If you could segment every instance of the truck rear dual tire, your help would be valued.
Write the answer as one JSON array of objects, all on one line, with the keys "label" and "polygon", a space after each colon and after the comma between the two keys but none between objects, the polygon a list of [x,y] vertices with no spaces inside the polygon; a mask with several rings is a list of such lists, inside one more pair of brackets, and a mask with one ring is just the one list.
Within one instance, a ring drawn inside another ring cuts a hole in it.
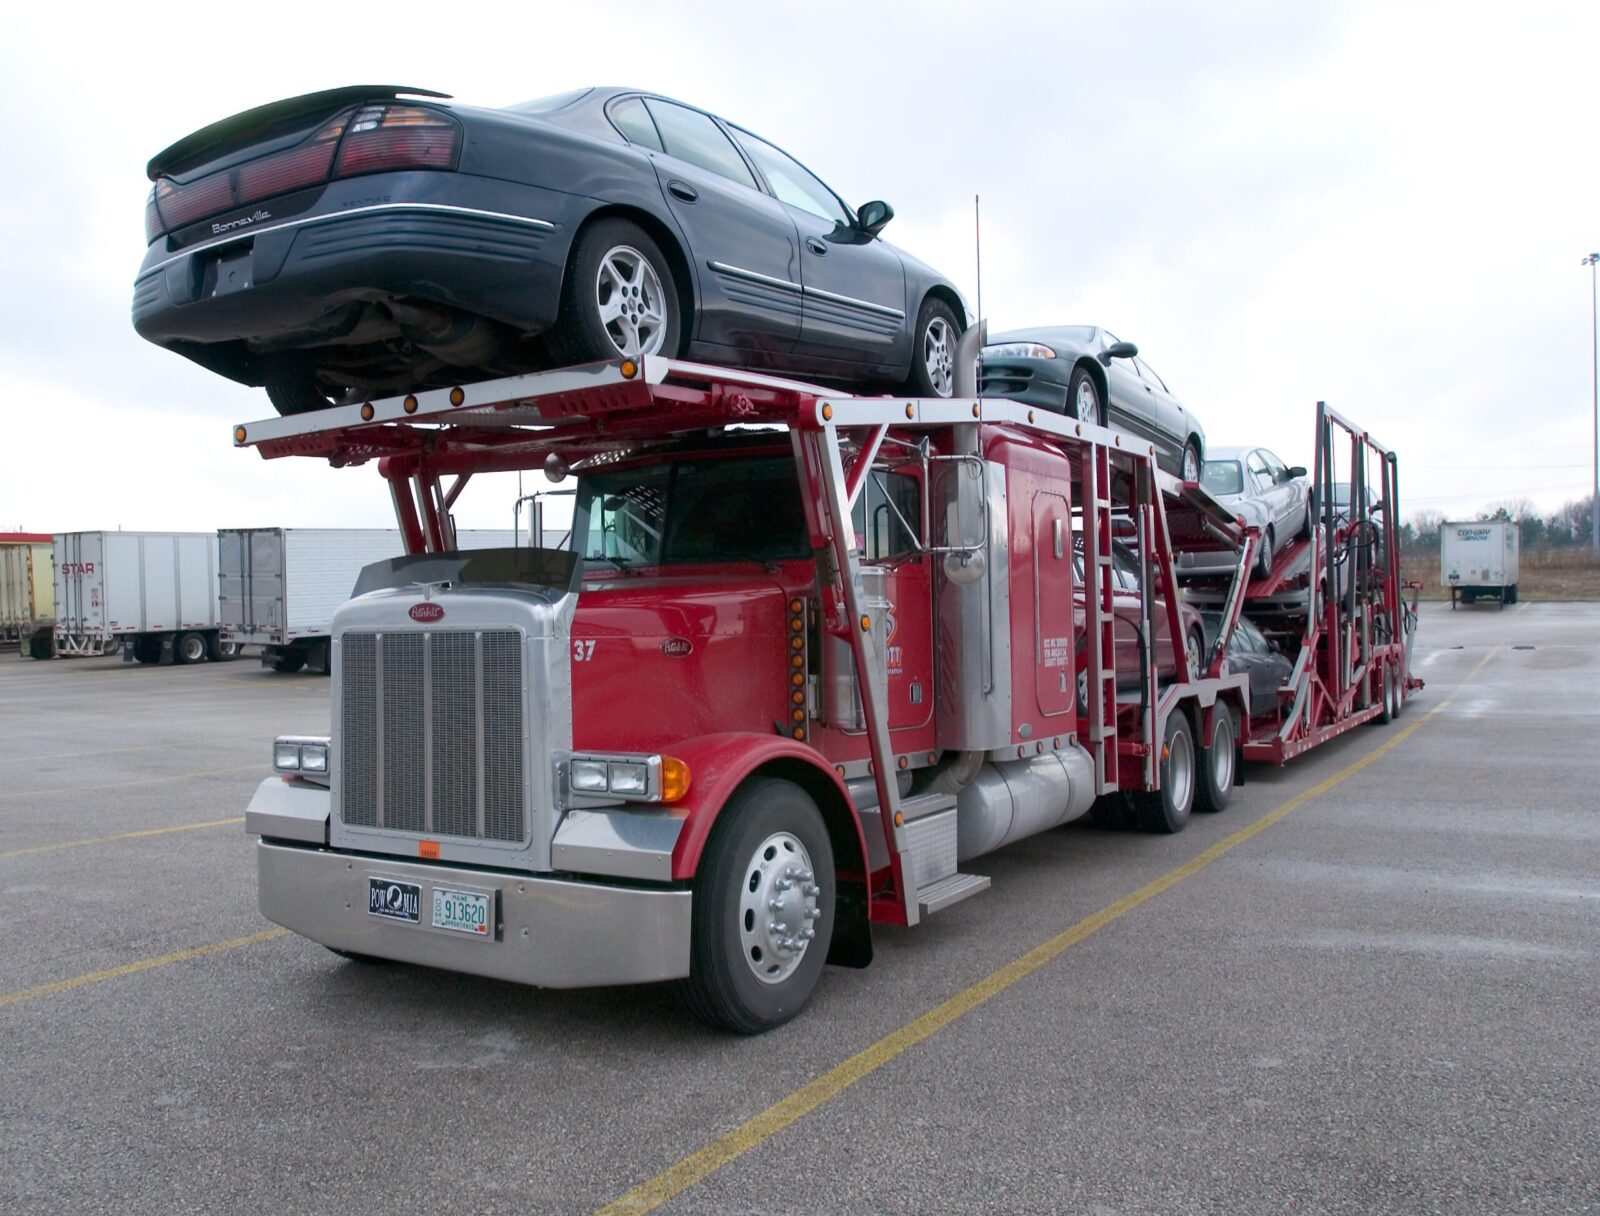
[{"label": "truck rear dual tire", "polygon": [[1160,789],[1133,794],[1132,801],[1139,826],[1149,832],[1173,834],[1184,829],[1194,807],[1197,784],[1198,759],[1193,730],[1187,712],[1179,707],[1169,714],[1163,739],[1160,767]]},{"label": "truck rear dual tire", "polygon": [[1231,797],[1237,766],[1237,734],[1232,713],[1219,703],[1214,712],[1212,744],[1200,750],[1194,810],[1201,813],[1219,813],[1225,809]]},{"label": "truck rear dual tire", "polygon": [[178,635],[173,641],[173,661],[177,664],[188,664],[201,662],[208,658],[207,640],[203,634],[196,632],[186,632]]},{"label": "truck rear dual tire", "polygon": [[708,839],[694,886],[690,977],[679,986],[687,1006],[702,1022],[740,1034],[757,1034],[797,1016],[813,993],[828,955],[835,914],[835,874],[830,836],[816,803],[798,786],[782,780],[758,779],[744,785],[722,809]]}]

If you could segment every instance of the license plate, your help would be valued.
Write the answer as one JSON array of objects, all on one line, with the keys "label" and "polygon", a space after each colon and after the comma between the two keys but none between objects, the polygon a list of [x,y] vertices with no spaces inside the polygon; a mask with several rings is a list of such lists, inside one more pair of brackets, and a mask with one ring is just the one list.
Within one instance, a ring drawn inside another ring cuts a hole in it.
[{"label": "license plate", "polygon": [[487,938],[491,932],[491,900],[488,895],[436,887],[433,891],[432,924],[435,928],[456,931]]},{"label": "license plate", "polygon": [[418,924],[420,917],[420,885],[382,878],[370,877],[369,882],[369,913],[384,918]]}]

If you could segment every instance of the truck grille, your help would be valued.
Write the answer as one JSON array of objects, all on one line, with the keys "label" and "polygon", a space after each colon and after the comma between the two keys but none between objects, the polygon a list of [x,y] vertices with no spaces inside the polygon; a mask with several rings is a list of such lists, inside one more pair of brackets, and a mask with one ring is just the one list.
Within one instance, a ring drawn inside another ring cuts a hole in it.
[{"label": "truck grille", "polygon": [[523,750],[523,665],[520,633],[508,630],[426,632],[346,632],[341,639],[340,816],[346,825],[384,828],[407,833],[519,843],[526,838]]}]

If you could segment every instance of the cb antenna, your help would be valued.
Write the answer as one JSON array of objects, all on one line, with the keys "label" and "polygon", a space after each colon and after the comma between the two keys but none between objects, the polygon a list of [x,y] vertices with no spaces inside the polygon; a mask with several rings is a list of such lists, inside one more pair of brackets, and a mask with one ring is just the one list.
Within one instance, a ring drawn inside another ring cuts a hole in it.
[{"label": "cb antenna", "polygon": [[976,299],[977,315],[980,320],[984,317],[982,305],[981,284],[981,224],[980,195],[974,194],[974,201],[976,282]]}]

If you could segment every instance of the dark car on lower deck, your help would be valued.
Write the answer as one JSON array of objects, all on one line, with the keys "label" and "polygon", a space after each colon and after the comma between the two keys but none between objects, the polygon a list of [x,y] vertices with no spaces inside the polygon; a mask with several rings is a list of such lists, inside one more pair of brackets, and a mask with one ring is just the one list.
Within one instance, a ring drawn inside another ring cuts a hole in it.
[{"label": "dark car on lower deck", "polygon": [[133,321],[142,336],[243,384],[264,384],[280,412],[595,359],[656,353],[930,395],[950,395],[955,340],[965,326],[966,310],[951,282],[879,238],[894,211],[876,200],[853,210],[804,166],[765,140],[701,110],[638,90],[593,88],[501,110],[458,106],[430,90],[362,85],[284,100],[222,121],[182,139],[150,161],[146,256],[133,290]]}]

